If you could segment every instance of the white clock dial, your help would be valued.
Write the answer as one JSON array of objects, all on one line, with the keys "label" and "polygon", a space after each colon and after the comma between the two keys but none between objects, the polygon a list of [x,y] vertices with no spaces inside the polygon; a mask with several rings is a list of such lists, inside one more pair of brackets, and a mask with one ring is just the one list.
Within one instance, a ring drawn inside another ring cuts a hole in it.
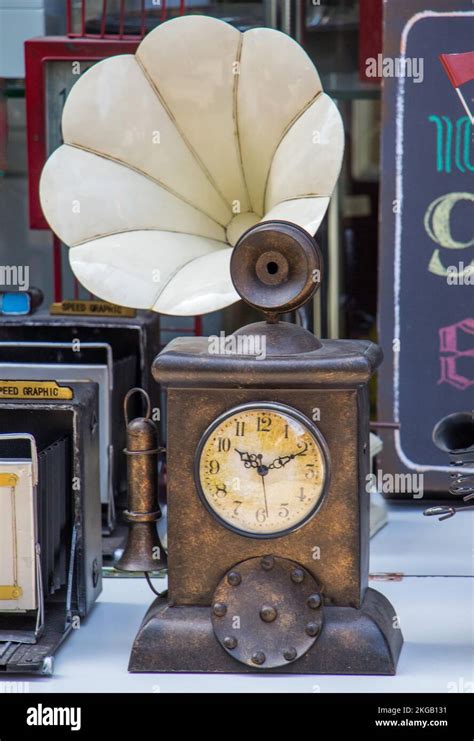
[{"label": "white clock dial", "polygon": [[327,455],[325,443],[317,429],[298,412],[279,404],[246,405],[235,409],[217,420],[205,434],[198,449],[196,471],[199,492],[208,509],[229,527],[250,536],[271,537],[297,528],[313,515],[321,502],[327,477]]}]

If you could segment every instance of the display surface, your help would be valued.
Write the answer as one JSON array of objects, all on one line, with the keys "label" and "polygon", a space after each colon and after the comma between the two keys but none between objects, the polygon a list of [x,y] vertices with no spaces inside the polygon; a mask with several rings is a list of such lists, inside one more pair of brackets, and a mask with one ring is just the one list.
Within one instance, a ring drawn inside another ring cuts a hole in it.
[{"label": "display surface", "polygon": [[243,34],[230,25],[210,17],[188,16],[164,22],[143,40],[135,55],[122,55],[101,61],[79,77],[65,103],[62,121],[64,144],[52,154],[43,171],[40,187],[42,209],[52,229],[70,248],[71,267],[82,284],[95,295],[117,304],[177,315],[199,314],[222,308],[239,299],[230,277],[229,264],[233,246],[247,229],[260,221],[279,219],[298,224],[314,236],[324,216],[340,170],[344,138],[340,115],[334,102],[323,92],[318,73],[303,49],[289,37],[270,28],[251,29]]},{"label": "display surface", "polygon": [[327,473],[327,455],[324,442],[318,430],[301,414],[287,406],[276,404],[247,404],[232,410],[216,420],[202,438],[196,457],[198,490],[208,508],[227,526],[254,537],[271,537],[293,530],[305,523],[315,512],[322,499]]}]

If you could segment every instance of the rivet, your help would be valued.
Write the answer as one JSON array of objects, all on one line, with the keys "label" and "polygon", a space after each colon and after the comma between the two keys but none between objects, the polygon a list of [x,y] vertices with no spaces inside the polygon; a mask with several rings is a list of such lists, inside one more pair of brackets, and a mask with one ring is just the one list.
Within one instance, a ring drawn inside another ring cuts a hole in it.
[{"label": "rivet", "polygon": [[238,586],[241,582],[241,576],[238,572],[232,571],[228,574],[227,579],[229,585],[234,586]]},{"label": "rivet", "polygon": [[284,651],[283,656],[286,661],[291,661],[295,660],[297,656],[297,652],[295,648],[294,647],[290,647]]},{"label": "rivet", "polygon": [[307,624],[306,629],[307,636],[314,637],[319,633],[320,629],[320,625],[316,623],[311,622]]},{"label": "rivet", "polygon": [[252,655],[251,660],[252,662],[257,665],[261,665],[265,663],[266,659],[266,658],[265,654],[261,651],[257,651]]},{"label": "rivet", "polygon": [[223,643],[225,647],[226,648],[231,650],[232,649],[236,648],[237,644],[237,640],[236,638],[231,636],[228,636],[224,638]]},{"label": "rivet", "polygon": [[278,615],[277,611],[273,606],[269,605],[263,605],[260,611],[260,618],[265,622],[269,623],[274,621]]},{"label": "rivet", "polygon": [[218,617],[224,617],[227,611],[227,606],[223,603],[215,603],[213,606],[213,610],[214,614]]},{"label": "rivet", "polygon": [[314,594],[310,595],[307,601],[307,605],[312,609],[316,609],[320,607],[322,602],[321,596],[318,592]]},{"label": "rivet", "polygon": [[261,560],[261,565],[264,570],[271,570],[274,566],[274,557],[270,555],[266,555],[268,556],[264,556]]},{"label": "rivet", "polygon": [[304,578],[304,571],[300,568],[295,568],[291,574],[291,578],[293,582],[298,584],[303,582]]}]

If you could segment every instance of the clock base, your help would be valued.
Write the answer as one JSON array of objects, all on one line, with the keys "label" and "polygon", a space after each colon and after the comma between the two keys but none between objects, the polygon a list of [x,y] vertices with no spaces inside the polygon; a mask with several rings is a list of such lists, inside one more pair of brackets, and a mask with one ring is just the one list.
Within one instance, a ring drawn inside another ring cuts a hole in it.
[{"label": "clock base", "polygon": [[170,607],[166,599],[159,598],[154,601],[146,614],[133,645],[129,666],[129,672],[243,673],[339,674],[356,675],[394,675],[403,642],[401,630],[396,627],[397,621],[393,607],[383,595],[368,587],[360,610],[350,607],[324,606],[324,626],[318,639],[306,653],[295,661],[273,669],[253,668],[234,659],[219,644],[213,630],[210,607],[182,605]]}]

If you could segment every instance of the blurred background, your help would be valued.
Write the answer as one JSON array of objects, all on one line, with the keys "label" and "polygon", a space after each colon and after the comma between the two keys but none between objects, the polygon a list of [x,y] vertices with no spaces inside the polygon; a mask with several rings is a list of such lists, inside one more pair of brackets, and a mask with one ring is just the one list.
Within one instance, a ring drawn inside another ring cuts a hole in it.
[{"label": "blurred background", "polygon": [[[380,80],[366,77],[364,59],[381,51],[382,25],[382,0],[331,0],[320,3],[313,0],[265,0],[261,2],[185,0],[0,0],[0,263],[10,264],[19,249],[30,266],[31,284],[42,286],[46,306],[54,299],[88,296],[74,283],[65,252],[59,245],[53,246],[53,237],[42,217],[37,196],[38,180],[43,162],[61,142],[60,118],[65,99],[75,79],[70,62],[80,54],[82,72],[104,55],[131,52],[142,37],[160,23],[179,14],[199,13],[218,17],[243,30],[264,25],[280,29],[298,39],[318,68],[325,90],[335,99],[343,116],[347,138],[343,171],[329,211],[318,237],[329,265],[328,282],[304,321],[319,334],[326,336],[374,337],[377,294],[377,233],[379,158]],[[25,93],[24,40],[45,36],[62,37],[63,43],[44,48],[45,59],[37,61],[44,76],[43,85],[32,90],[34,110],[44,117],[44,142],[30,141],[31,172],[29,195]],[[241,322],[239,307],[229,309],[224,317],[211,315],[204,319],[204,332],[214,332],[223,325],[228,329]],[[180,326],[193,326],[193,320],[179,319]],[[177,324],[171,319],[163,318],[163,326]]]},{"label": "blurred background", "polygon": [[[318,69],[325,90],[334,100],[343,118],[346,142],[342,171],[317,238],[325,257],[326,279],[313,300],[291,318],[323,337],[371,339],[380,343],[386,359],[371,387],[371,422],[384,441],[383,464],[388,471],[425,472],[425,489],[445,498],[451,470],[446,452],[433,442],[433,429],[451,413],[471,414],[474,379],[472,288],[468,272],[474,273],[472,196],[473,146],[474,59],[471,0],[263,0],[256,2],[205,0],[0,0],[0,267],[20,262],[30,267],[30,285],[40,287],[45,295],[43,309],[63,299],[91,299],[70,273],[66,249],[50,231],[40,208],[38,189],[41,171],[48,156],[61,144],[61,116],[66,97],[80,74],[105,57],[134,53],[142,38],[159,24],[182,14],[202,14],[219,18],[242,30],[265,25],[290,35],[302,45]],[[200,317],[160,317],[160,346],[176,335],[229,333],[258,316],[240,302],[223,311]],[[417,65],[418,79],[413,74],[382,69],[382,62],[400,59],[400,55]],[[447,280],[449,271],[457,277],[454,286]]]}]

